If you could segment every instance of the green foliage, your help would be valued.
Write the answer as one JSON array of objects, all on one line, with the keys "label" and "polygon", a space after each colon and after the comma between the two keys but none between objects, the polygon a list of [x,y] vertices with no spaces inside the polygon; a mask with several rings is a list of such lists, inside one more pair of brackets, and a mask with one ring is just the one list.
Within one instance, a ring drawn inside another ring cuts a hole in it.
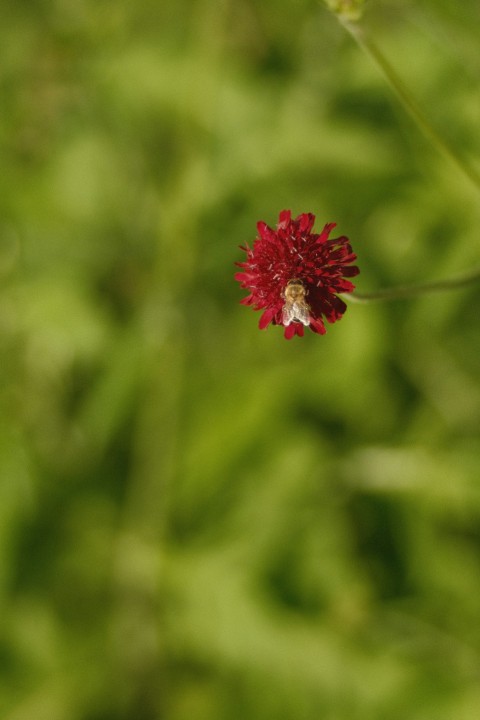
[{"label": "green foliage", "polygon": [[[197,0],[89,2],[5,6],[0,36],[2,47],[0,289],[0,716],[6,720],[399,720],[477,720],[480,697],[477,677],[480,649],[480,491],[480,339],[477,288],[384,305],[356,305],[325,335],[285,341],[279,328],[257,331],[258,315],[238,304],[242,293],[232,280],[240,244],[253,241],[257,219],[274,224],[281,209],[317,214],[317,225],[336,221],[359,255],[359,290],[446,278],[478,264],[479,203],[476,190],[430,146],[402,109],[377,69],[321,3]],[[478,157],[478,3],[429,0],[421,4],[371,0],[364,15],[370,31],[440,132],[465,156]]]}]

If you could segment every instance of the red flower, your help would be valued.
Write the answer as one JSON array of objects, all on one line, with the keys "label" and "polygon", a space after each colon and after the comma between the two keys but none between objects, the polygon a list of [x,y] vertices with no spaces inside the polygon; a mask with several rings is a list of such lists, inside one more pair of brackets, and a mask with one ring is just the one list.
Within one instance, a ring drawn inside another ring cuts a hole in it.
[{"label": "red flower", "polygon": [[348,279],[359,274],[358,267],[351,264],[357,259],[346,236],[329,240],[329,235],[336,223],[326,224],[320,234],[311,233],[316,216],[305,212],[292,221],[290,210],[284,210],[280,215],[276,231],[261,221],[257,223],[258,235],[251,249],[248,245],[241,248],[247,255],[246,262],[236,264],[244,269],[234,276],[250,294],[241,301],[244,305],[252,305],[254,310],[264,310],[259,322],[260,330],[271,324],[285,326],[285,339],[290,339],[296,334],[302,337],[306,326],[316,333],[326,333],[323,317],[331,324],[340,319],[348,306],[335,294],[352,292],[355,287]]}]

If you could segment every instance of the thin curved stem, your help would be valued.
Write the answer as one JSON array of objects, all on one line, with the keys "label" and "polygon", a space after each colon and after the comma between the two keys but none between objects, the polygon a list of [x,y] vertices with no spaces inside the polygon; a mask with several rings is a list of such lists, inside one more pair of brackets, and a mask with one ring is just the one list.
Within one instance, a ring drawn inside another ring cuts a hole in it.
[{"label": "thin curved stem", "polygon": [[474,283],[480,280],[480,267],[473,271],[462,276],[441,281],[431,282],[417,285],[395,286],[390,288],[386,288],[371,292],[363,293],[355,291],[351,293],[344,293],[343,297],[353,302],[362,303],[408,299],[421,295],[438,292],[442,292],[459,289]]},{"label": "thin curved stem", "polygon": [[453,162],[466,178],[475,186],[476,190],[480,190],[480,174],[461,157],[457,150],[450,145],[433,126],[400,77],[379,49],[360,26],[344,17],[337,15],[341,23],[352,36],[358,44],[372,59],[385,77],[403,105],[435,147],[446,157]]}]

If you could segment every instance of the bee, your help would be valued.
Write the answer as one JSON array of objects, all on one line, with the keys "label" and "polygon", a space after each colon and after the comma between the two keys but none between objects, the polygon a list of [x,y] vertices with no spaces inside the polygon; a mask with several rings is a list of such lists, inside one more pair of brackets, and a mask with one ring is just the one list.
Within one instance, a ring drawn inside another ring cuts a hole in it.
[{"label": "bee", "polygon": [[305,300],[307,292],[301,281],[297,279],[291,279],[288,282],[282,295],[285,300],[282,312],[282,321],[284,326],[288,326],[293,322],[299,322],[306,326],[310,325],[310,307]]}]

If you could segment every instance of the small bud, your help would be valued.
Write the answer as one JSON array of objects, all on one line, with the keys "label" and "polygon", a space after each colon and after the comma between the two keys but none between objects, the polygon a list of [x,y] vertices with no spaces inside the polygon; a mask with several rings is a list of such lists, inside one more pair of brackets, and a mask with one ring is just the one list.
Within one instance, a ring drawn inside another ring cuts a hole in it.
[{"label": "small bud", "polygon": [[363,13],[363,7],[365,3],[365,0],[324,0],[325,3],[330,10],[342,19],[354,22],[360,20]]}]

